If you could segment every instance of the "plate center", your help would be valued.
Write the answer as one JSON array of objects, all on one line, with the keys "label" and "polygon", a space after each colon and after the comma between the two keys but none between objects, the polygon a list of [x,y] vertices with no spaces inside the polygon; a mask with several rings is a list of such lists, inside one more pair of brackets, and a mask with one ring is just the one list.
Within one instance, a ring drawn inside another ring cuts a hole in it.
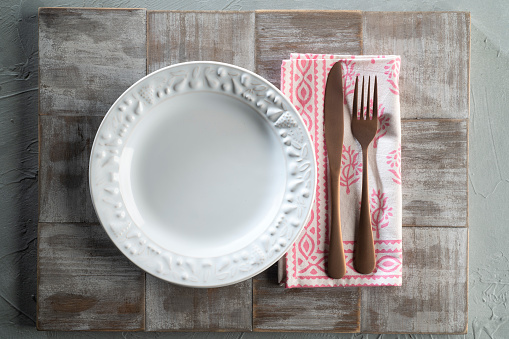
[{"label": "plate center", "polygon": [[201,92],[191,92],[163,101],[143,115],[128,140],[121,157],[120,184],[122,195],[133,220],[151,239],[161,246],[180,254],[190,256],[217,256],[232,252],[244,247],[266,230],[275,217],[283,199],[286,183],[286,164],[281,142],[267,120],[258,112],[240,99],[219,93]]}]

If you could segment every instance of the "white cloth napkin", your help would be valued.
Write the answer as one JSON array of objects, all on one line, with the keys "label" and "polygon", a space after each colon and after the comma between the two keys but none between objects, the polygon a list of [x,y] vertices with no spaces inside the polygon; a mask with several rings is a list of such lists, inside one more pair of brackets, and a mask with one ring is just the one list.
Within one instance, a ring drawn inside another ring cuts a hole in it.
[{"label": "white cloth napkin", "polygon": [[[310,219],[301,236],[286,254],[286,287],[377,286],[400,286],[402,282],[402,223],[401,136],[399,86],[399,73],[401,60],[399,56],[352,56],[316,54],[292,54],[290,59],[282,61],[281,78],[281,90],[293,103],[301,115],[314,143],[317,163],[318,182],[315,202],[313,206]],[[342,159],[340,198],[342,230],[347,269],[346,274],[342,279],[332,279],[327,276],[327,264],[329,237],[328,196],[328,179],[327,152],[324,140],[323,114],[324,94],[328,72],[337,61],[342,62],[344,98],[344,141]],[[359,218],[362,177],[362,151],[357,141],[353,138],[350,127],[355,77],[360,75],[359,84],[360,89],[362,76],[366,76],[366,92],[367,90],[367,76],[376,76],[378,84],[379,127],[374,140],[368,148],[370,205],[376,256],[376,268],[372,274],[362,275],[353,269],[354,231]]]}]

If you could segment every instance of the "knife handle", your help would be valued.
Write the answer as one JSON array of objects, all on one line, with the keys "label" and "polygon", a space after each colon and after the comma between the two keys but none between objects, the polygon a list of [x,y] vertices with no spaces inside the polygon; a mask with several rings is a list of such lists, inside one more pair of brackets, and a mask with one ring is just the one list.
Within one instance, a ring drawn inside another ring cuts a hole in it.
[{"label": "knife handle", "polygon": [[345,258],[343,245],[341,228],[340,207],[340,186],[339,173],[331,173],[330,194],[330,239],[329,246],[328,269],[328,274],[331,278],[338,279],[342,278],[346,272]]}]

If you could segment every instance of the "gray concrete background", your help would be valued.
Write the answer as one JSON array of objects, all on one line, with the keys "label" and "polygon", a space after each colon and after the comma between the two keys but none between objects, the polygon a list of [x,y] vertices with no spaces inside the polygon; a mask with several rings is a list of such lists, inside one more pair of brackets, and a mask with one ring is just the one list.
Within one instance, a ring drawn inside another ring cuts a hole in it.
[{"label": "gray concrete background", "polygon": [[[508,101],[509,81],[509,0],[463,0],[459,1],[411,0],[350,0],[308,1],[234,0],[191,1],[179,0],[112,0],[108,1],[60,0],[0,0],[0,338],[303,338],[343,338],[368,339],[409,338],[420,339],[457,338],[494,339],[509,338],[509,227],[509,118]],[[469,189],[470,193],[469,210],[470,240],[469,332],[466,336],[327,334],[277,334],[233,333],[229,334],[197,333],[75,333],[37,332],[35,328],[37,217],[38,144],[37,135],[37,79],[38,65],[37,8],[50,6],[75,7],[140,7],[152,10],[242,10],[267,9],[330,9],[378,11],[470,11],[472,24],[471,51]]]}]

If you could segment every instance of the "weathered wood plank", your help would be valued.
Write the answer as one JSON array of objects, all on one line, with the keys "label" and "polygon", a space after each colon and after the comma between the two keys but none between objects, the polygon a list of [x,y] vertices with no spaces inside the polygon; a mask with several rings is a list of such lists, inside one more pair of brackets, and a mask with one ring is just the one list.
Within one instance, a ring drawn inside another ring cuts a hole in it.
[{"label": "weathered wood plank", "polygon": [[69,8],[40,8],[39,13],[39,66],[40,114],[57,115],[95,115],[104,116],[113,102],[131,85],[146,74],[146,9],[91,9]]},{"label": "weathered wood plank", "polygon": [[250,306],[252,301],[251,279],[228,287],[205,289],[190,288],[174,285],[147,274],[147,291],[146,312],[147,316],[146,331],[164,331],[170,329],[174,331],[251,331],[252,323],[252,314]]},{"label": "weathered wood plank", "polygon": [[467,171],[468,149],[468,120],[450,120],[446,119],[418,120],[402,120],[402,140],[401,144],[402,172],[403,226],[447,226],[464,227],[468,225],[468,184]]},{"label": "weathered wood plank", "polygon": [[282,331],[297,332],[359,332],[360,326],[360,288],[303,288],[287,289],[277,284],[277,268],[274,264],[271,268],[253,278],[253,331],[278,332]]},{"label": "weathered wood plank", "polygon": [[39,222],[98,222],[91,200],[88,183],[88,165],[91,149],[96,132],[103,117],[85,116],[40,116],[39,124],[40,150],[39,157],[40,161],[39,176]]},{"label": "weathered wood plank", "polygon": [[37,329],[42,330],[140,330],[144,328],[145,303],[144,288],[144,273],[122,255],[110,240],[100,225],[92,224],[40,223],[38,239],[38,260]]},{"label": "weathered wood plank", "polygon": [[468,318],[467,306],[468,268],[468,228],[405,227],[403,231],[403,285],[399,287],[381,287],[373,288],[365,287],[361,288],[362,300],[361,329],[363,333],[466,333]]},{"label": "weathered wood plank", "polygon": [[256,11],[256,72],[280,88],[280,76],[281,60],[290,58],[290,53],[348,54],[362,54],[362,15],[360,11]]},{"label": "weathered wood plank", "polygon": [[59,8],[41,8],[39,14],[39,60],[40,64],[39,127],[39,210],[38,293],[38,328],[42,330],[143,330],[145,318],[145,274],[120,253],[97,223],[88,188],[88,162],[93,139],[104,114],[121,93],[146,73],[146,10],[114,10]]},{"label": "weathered wood plank", "polygon": [[149,52],[148,59],[148,69],[149,73],[166,66],[180,62],[193,61],[213,61],[226,62],[254,71],[255,67],[254,60],[254,12],[209,12],[155,11],[148,11],[148,48]]},{"label": "weathered wood plank", "polygon": [[[254,55],[254,13],[250,12],[237,13],[199,12],[176,12],[148,11],[148,71],[154,71],[169,64],[193,60],[216,60],[236,65],[253,70],[255,62]],[[252,327],[252,283],[251,279],[239,284],[218,289],[195,289],[182,287],[168,283],[153,277],[147,276],[146,288],[147,302],[147,330],[154,331],[184,330],[193,331],[205,330],[210,331],[250,331]]]},{"label": "weathered wood plank", "polygon": [[469,117],[469,78],[470,56],[470,13],[466,12],[363,12],[363,54],[396,54],[402,57],[399,89],[401,90],[401,108],[402,118],[443,118],[464,119]]}]

